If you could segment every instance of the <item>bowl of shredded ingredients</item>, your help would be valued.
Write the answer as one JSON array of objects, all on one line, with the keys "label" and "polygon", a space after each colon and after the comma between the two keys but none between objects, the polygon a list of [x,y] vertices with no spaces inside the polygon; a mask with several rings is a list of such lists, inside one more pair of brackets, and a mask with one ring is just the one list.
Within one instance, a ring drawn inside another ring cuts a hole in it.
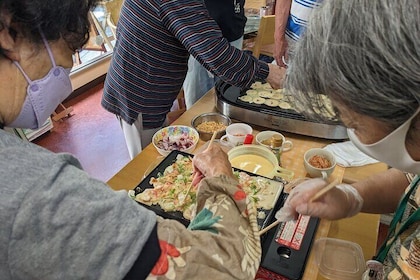
[{"label": "bowl of shredded ingredients", "polygon": [[168,155],[171,151],[176,150],[185,152],[190,153],[194,150],[197,144],[199,139],[199,135],[197,131],[193,128],[188,126],[176,125],[168,126],[161,129],[155,133],[152,139],[152,143],[159,153],[164,156]]},{"label": "bowl of shredded ingredients", "polygon": [[197,116],[193,119],[191,123],[192,127],[198,131],[200,139],[204,141],[209,141],[213,134],[217,130],[216,139],[220,139],[225,133],[226,127],[231,124],[231,120],[229,117],[219,113],[213,112],[208,113],[204,113]]},{"label": "bowl of shredded ingredients", "polygon": [[331,175],[334,170],[336,165],[336,161],[334,155],[329,151],[325,149],[321,148],[313,148],[306,151],[304,155],[304,166],[310,177],[322,177],[325,179]]}]

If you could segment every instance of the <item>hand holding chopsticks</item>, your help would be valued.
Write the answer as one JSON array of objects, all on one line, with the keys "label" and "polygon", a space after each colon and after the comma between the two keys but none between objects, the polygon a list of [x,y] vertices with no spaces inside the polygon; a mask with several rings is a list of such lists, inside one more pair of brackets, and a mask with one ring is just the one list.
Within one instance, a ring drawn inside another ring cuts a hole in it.
[{"label": "hand holding chopsticks", "polygon": [[312,197],[309,201],[310,203],[318,199],[332,189],[338,184],[339,184],[339,181],[337,179],[333,180],[333,181],[323,188],[313,196]]},{"label": "hand holding chopsticks", "polygon": [[[194,180],[195,182],[196,173],[194,173],[193,176],[192,180],[188,188],[186,193],[181,202],[182,204],[185,200],[185,199],[188,195],[193,185]],[[206,151],[208,151],[210,148],[216,137],[217,133],[217,131],[213,132],[212,138],[211,138],[207,147],[205,150]]]},{"label": "hand holding chopsticks", "polygon": [[[282,222],[285,222],[289,220],[294,216],[293,209],[287,206],[286,206],[282,208],[276,213],[276,221],[266,227],[260,231],[259,232],[260,236],[276,226]],[[336,179],[330,183],[312,196],[308,201],[308,203],[311,203],[322,197],[324,195],[329,191],[333,189],[335,186],[339,184],[339,181]]]}]

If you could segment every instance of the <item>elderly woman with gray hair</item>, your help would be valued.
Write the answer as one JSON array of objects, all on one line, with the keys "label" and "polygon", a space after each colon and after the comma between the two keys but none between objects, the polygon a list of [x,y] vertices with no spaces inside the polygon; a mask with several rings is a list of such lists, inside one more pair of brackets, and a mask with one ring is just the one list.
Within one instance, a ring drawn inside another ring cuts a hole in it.
[{"label": "elderly woman with gray hair", "polygon": [[326,0],[320,9],[314,12],[306,33],[297,47],[298,56],[292,62],[286,82],[286,87],[294,96],[300,108],[305,108],[305,114],[313,118],[322,118],[322,112],[326,109],[319,93],[323,93],[331,99],[337,114],[348,129],[349,138],[360,150],[377,159],[388,164],[391,168],[386,171],[350,185],[341,184],[316,201],[308,202],[311,196],[325,186],[326,182],[320,179],[309,180],[296,187],[291,193],[286,203],[288,209],[292,212],[329,219],[339,219],[353,216],[360,211],[370,213],[395,213],[386,242],[379,250],[376,256],[367,264],[368,268],[363,279],[420,279],[420,266],[419,262],[420,246],[420,182],[420,107],[420,2],[405,0],[398,1],[390,0],[375,1],[367,0]]}]

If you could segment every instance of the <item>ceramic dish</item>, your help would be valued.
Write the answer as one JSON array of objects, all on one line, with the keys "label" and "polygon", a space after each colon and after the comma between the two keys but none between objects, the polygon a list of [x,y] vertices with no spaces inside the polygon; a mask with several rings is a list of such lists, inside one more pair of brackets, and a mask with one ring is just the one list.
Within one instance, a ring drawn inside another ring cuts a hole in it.
[{"label": "ceramic dish", "polygon": [[155,133],[152,139],[152,142],[154,146],[160,154],[165,156],[169,154],[171,151],[176,150],[185,152],[190,153],[194,150],[197,144],[199,139],[199,135],[197,131],[193,128],[188,126],[176,125],[165,127]]},{"label": "ceramic dish", "polygon": [[[321,148],[313,148],[306,151],[304,155],[304,166],[306,170],[310,177],[314,178],[318,177],[322,177],[323,179],[327,179],[331,174],[334,170],[336,165],[336,161],[333,153]],[[317,166],[313,166],[311,163],[313,159],[315,164],[320,161],[326,165],[326,163],[329,163],[328,166],[321,168]],[[319,157],[316,161],[313,157]]]},{"label": "ceramic dish", "polygon": [[293,180],[294,172],[280,167],[278,160],[272,151],[264,146],[247,144],[247,145],[238,146],[231,149],[228,153],[228,157],[233,167],[263,176],[270,178],[279,177],[283,178],[287,181]]}]

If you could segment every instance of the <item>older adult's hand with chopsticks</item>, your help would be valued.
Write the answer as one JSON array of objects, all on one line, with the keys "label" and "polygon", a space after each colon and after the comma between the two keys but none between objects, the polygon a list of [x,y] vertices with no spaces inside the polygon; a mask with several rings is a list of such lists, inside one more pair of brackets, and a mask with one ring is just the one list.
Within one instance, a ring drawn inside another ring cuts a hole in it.
[{"label": "older adult's hand with chopsticks", "polygon": [[214,143],[208,147],[208,148],[194,156],[193,161],[195,175],[192,184],[197,185],[203,177],[212,177],[216,176],[223,175],[234,178],[231,165],[226,154],[219,145]]},{"label": "older adult's hand with chopsticks", "polygon": [[291,191],[285,203],[284,207],[285,211],[290,211],[289,215],[300,214],[332,220],[354,216],[360,211],[363,205],[363,200],[359,193],[353,186],[346,184],[339,184],[329,190],[316,199],[312,199],[327,186],[328,182],[320,178],[305,180]]}]

